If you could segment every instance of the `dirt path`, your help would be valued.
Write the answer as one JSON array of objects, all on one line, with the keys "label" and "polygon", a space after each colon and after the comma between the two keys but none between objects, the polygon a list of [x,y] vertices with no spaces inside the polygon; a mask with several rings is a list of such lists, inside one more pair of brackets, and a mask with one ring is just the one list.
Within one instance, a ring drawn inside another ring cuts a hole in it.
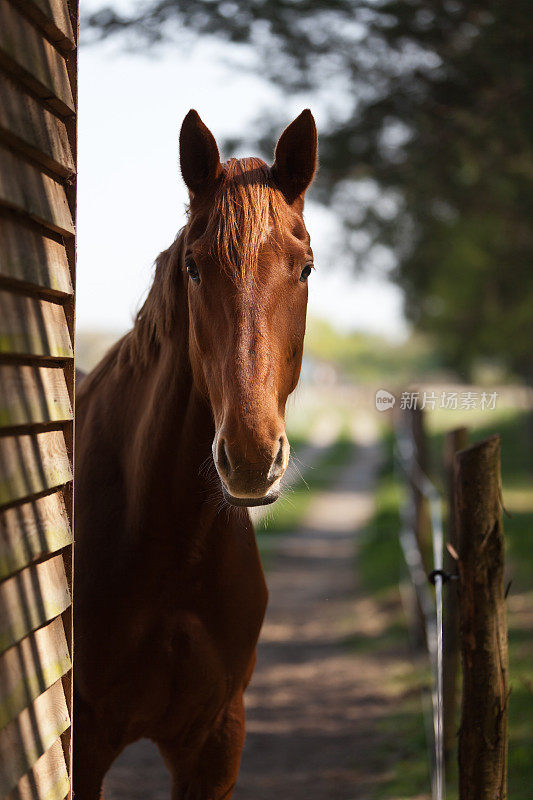
[{"label": "dirt path", "polygon": [[268,576],[270,603],[262,634],[257,667],[247,695],[247,739],[235,800],[272,800],[280,796],[292,800],[353,800],[366,797],[364,773],[357,767],[362,753],[369,755],[369,718],[380,714],[374,662],[351,654],[345,643],[354,631],[354,534],[368,521],[373,509],[372,493],[378,461],[378,450],[373,442],[359,447],[354,458],[341,473],[334,489],[319,493],[313,500],[301,530],[283,539],[271,562]]},{"label": "dirt path", "polygon": [[[387,712],[391,700],[381,686],[379,660],[369,654],[352,652],[345,642],[363,627],[364,601],[355,597],[354,538],[371,516],[373,508],[372,496],[379,457],[377,445],[367,437],[359,446],[351,461],[342,470],[333,488],[315,495],[300,531],[280,539],[269,564],[270,603],[261,638],[257,668],[247,694],[247,738],[235,800],[362,800],[369,797],[369,788],[375,778],[375,721]],[[169,799],[169,780],[154,746],[145,740],[127,749],[116,762],[106,780],[106,800]]]}]

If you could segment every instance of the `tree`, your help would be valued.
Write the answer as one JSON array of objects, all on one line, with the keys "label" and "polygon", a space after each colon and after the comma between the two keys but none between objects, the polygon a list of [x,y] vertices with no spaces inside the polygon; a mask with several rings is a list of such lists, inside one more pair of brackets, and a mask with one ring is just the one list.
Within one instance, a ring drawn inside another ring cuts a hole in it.
[{"label": "tree", "polygon": [[[525,0],[325,0],[256,0],[240,4],[227,0],[155,0],[129,16],[107,8],[88,18],[88,30],[99,36],[128,33],[135,40],[152,45],[185,29],[252,45],[262,72],[290,92],[305,88],[336,95],[327,129],[321,133],[320,176],[314,195],[337,206],[346,225],[348,245],[354,264],[371,264],[384,247],[393,250],[396,264],[393,277],[404,290],[407,315],[419,329],[435,334],[436,344],[447,363],[466,375],[479,357],[498,363],[531,381],[533,377],[533,308],[532,231],[533,121],[530,88],[533,84],[531,8]],[[264,127],[260,144],[268,144],[272,133]]]}]

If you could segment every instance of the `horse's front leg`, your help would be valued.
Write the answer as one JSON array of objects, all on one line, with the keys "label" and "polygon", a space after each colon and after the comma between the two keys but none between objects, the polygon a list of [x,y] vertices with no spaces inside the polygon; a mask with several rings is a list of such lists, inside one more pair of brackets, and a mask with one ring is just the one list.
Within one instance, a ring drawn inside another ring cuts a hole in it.
[{"label": "horse's front leg", "polygon": [[179,746],[167,742],[157,744],[172,776],[172,800],[230,800],[237,780],[245,734],[245,715],[242,693],[228,705],[219,718],[213,730],[205,741],[201,749],[188,766],[184,766],[184,754]]},{"label": "horse's front leg", "polygon": [[75,697],[74,706],[75,729],[73,739],[73,787],[76,800],[99,800],[102,796],[102,785],[104,776],[122,748],[112,745],[112,723],[108,720],[105,727],[89,706]]}]

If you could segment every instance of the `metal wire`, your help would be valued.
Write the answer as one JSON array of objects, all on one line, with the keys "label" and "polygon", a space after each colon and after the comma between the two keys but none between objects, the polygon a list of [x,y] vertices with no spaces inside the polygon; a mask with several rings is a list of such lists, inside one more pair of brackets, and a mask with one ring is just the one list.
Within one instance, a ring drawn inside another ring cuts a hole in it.
[{"label": "metal wire", "polygon": [[428,653],[433,676],[432,696],[433,716],[434,766],[432,777],[432,794],[434,800],[444,800],[445,796],[443,694],[443,552],[444,541],[441,496],[418,464],[412,439],[403,431],[397,428],[396,435],[396,454],[398,462],[407,476],[408,480],[414,483],[419,492],[428,500],[429,505],[432,535],[435,595],[435,603],[428,586],[422,556],[415,533],[415,505],[411,503],[411,514],[405,508],[402,517],[402,529],[400,535],[400,540],[405,559],[417,594],[424,621]]}]

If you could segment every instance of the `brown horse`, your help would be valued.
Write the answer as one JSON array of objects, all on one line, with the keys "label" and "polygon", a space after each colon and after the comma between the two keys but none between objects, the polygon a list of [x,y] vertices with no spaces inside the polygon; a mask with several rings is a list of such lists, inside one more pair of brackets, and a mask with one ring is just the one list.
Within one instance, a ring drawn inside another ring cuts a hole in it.
[{"label": "brown horse", "polygon": [[231,797],[237,777],[244,736],[243,694],[254,668],[255,650],[267,602],[267,591],[247,507],[274,502],[290,455],[284,428],[285,405],[299,378],[307,307],[307,280],[312,268],[310,241],[302,217],[304,194],[315,173],[317,145],[314,119],[307,109],[281,134],[272,168],[256,157],[221,164],[216,142],[195,111],[187,113],[180,134],[181,172],[191,195],[188,222],[173,244],[157,258],[154,283],[132,329],[82,382],[77,401],[76,476],[74,789],[77,800],[98,799],[106,770],[125,746],[144,736],[156,742],[172,775],[174,800],[218,800]]}]

